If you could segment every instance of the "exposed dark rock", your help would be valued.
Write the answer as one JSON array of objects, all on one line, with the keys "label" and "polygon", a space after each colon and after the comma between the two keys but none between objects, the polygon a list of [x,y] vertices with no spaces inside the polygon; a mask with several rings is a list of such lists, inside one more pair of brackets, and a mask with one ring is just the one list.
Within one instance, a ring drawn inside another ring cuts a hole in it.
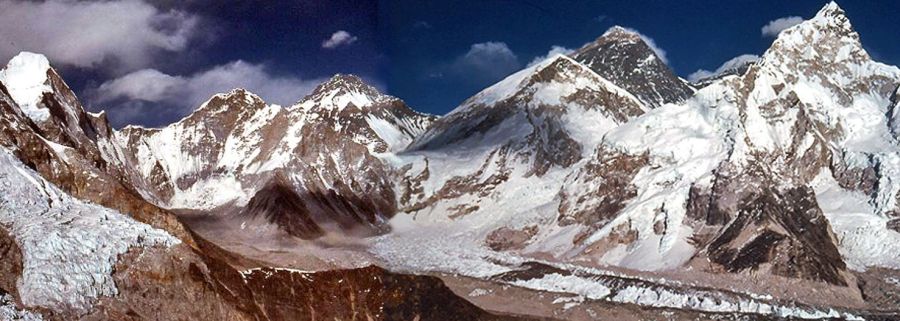
[{"label": "exposed dark rock", "polygon": [[[483,197],[490,194],[499,185],[509,179],[510,169],[506,167],[507,158],[510,151],[510,147],[506,146],[492,152],[491,154],[476,172],[465,176],[456,176],[448,180],[442,187],[427,198],[418,201],[403,209],[404,211],[413,212],[420,210],[433,205],[440,201],[459,197],[465,195],[477,195]],[[492,161],[501,165],[499,170],[484,179],[485,171],[492,165]],[[466,214],[466,208],[457,208],[455,213],[450,214],[458,218]]]},{"label": "exposed dark rock", "polygon": [[242,215],[253,217],[262,216],[288,233],[295,236],[308,239],[316,238],[324,234],[323,224],[331,224],[335,223],[347,230],[357,226],[371,226],[370,232],[384,232],[387,226],[378,224],[376,214],[369,212],[372,205],[361,199],[347,199],[331,190],[325,194],[317,194],[302,196],[296,192],[282,175],[277,175],[272,181],[259,191],[255,195],[242,210]]},{"label": "exposed dark rock", "polygon": [[711,260],[731,272],[738,272],[748,269],[759,269],[764,264],[770,265],[773,273],[781,276],[821,281],[843,286],[847,286],[846,266],[836,246],[836,242],[827,220],[818,207],[812,190],[807,187],[799,187],[781,191],[774,189],[766,189],[743,198],[738,207],[738,214],[706,248]]},{"label": "exposed dark rock", "polygon": [[310,212],[306,207],[303,200],[288,184],[276,179],[257,193],[242,211],[242,214],[250,217],[263,216],[270,222],[275,224],[288,233],[295,236],[308,239],[316,238],[324,233],[320,226],[313,220]]},{"label": "exposed dark rock", "polygon": [[[605,225],[615,217],[628,201],[637,195],[637,187],[632,184],[632,180],[639,170],[648,164],[648,155],[631,156],[600,148],[592,160],[581,169],[567,178],[568,186],[574,190],[564,189],[560,192],[561,201],[558,208],[560,225],[567,225],[575,223],[598,227]],[[579,191],[578,187],[587,187],[587,191]]]},{"label": "exposed dark rock", "polygon": [[514,250],[524,248],[527,244],[529,240],[531,240],[538,231],[538,226],[529,226],[519,229],[514,229],[506,227],[499,228],[489,233],[485,241],[489,248],[498,251]]},{"label": "exposed dark rock", "polygon": [[301,273],[266,268],[255,270],[246,276],[248,290],[266,304],[262,305],[268,320],[439,320],[443,321],[460,320],[500,320],[454,294],[435,277],[395,275],[377,267],[367,267],[358,269],[312,273]]},{"label": "exposed dark rock", "polygon": [[891,229],[900,233],[900,218],[896,218],[892,219],[887,222],[886,223],[887,228]]},{"label": "exposed dark rock", "polygon": [[571,56],[577,61],[587,66],[601,76],[632,93],[648,106],[656,107],[666,103],[673,103],[683,101],[692,95],[694,90],[682,80],[676,76],[673,72],[636,33],[630,31],[620,27],[613,27],[607,33],[576,51]]},{"label": "exposed dark rock", "polygon": [[519,269],[499,274],[492,277],[492,278],[506,282],[525,281],[541,278],[549,274],[557,274],[567,276],[574,274],[570,271],[561,269],[545,264],[537,262],[530,261],[522,264]]},{"label": "exposed dark rock", "polygon": [[687,210],[686,215],[693,220],[703,222],[707,225],[724,225],[730,220],[730,216],[721,208],[717,202],[720,196],[716,193],[721,191],[722,185],[714,183],[711,191],[706,191],[701,187],[696,185],[692,186],[689,192],[687,204]]},{"label": "exposed dark rock", "polygon": [[22,253],[15,241],[3,226],[0,226],[0,291],[14,294],[18,293],[16,284],[17,280],[22,274],[23,268]]}]

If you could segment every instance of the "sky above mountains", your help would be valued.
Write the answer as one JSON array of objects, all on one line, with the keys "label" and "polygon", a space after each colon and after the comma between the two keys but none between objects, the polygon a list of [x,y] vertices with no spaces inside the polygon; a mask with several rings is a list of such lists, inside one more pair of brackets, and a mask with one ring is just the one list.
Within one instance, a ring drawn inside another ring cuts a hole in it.
[{"label": "sky above mountains", "polygon": [[[354,73],[384,91],[401,98],[420,111],[442,115],[483,88],[549,54],[569,52],[598,37],[611,26],[620,25],[640,32],[681,78],[697,78],[720,68],[731,59],[734,64],[762,54],[781,30],[815,14],[827,1],[679,1],[633,1],[617,3],[602,1],[521,1],[505,0],[432,2],[407,0],[373,1],[232,1],[226,4],[217,1],[131,0],[97,1],[50,0],[42,2],[0,0],[0,60],[6,61],[21,50],[46,54],[91,110],[108,110],[114,124],[164,125],[180,119],[213,94],[245,86],[271,103],[290,105],[335,73]],[[900,4],[890,1],[840,2],[871,55],[877,60],[894,65],[900,64],[900,42],[896,41],[895,30],[900,30]]]}]

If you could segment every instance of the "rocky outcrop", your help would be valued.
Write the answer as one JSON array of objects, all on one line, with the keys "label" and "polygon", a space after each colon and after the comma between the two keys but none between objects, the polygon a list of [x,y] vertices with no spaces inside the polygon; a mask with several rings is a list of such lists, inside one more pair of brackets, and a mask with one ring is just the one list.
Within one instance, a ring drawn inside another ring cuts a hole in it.
[{"label": "rocky outcrop", "polygon": [[294,192],[289,183],[283,181],[283,179],[276,178],[257,193],[243,209],[241,215],[251,217],[261,217],[285,230],[289,234],[308,239],[312,239],[320,236],[324,233],[322,229],[314,219],[313,214],[306,207],[303,197]]},{"label": "rocky outcrop", "polygon": [[[393,274],[377,267],[372,266],[359,269],[310,273],[269,268],[255,269],[241,273],[246,280],[248,290],[267,304],[261,305],[269,320],[432,320],[436,321],[471,320],[515,320],[519,318],[491,315],[456,295],[437,278],[426,276],[413,276]],[[312,296],[308,293],[318,293]]]},{"label": "rocky outcrop", "polygon": [[605,225],[611,221],[637,193],[637,189],[632,183],[636,172],[648,164],[647,155],[631,156],[600,148],[594,158],[568,178],[564,188],[560,190],[559,216],[558,220],[562,226],[576,223],[597,228]]},{"label": "rocky outcrop", "polygon": [[23,267],[22,258],[22,254],[20,249],[10,234],[0,225],[0,259],[0,276],[0,292],[16,294],[16,281],[22,274]]},{"label": "rocky outcrop", "polygon": [[739,201],[737,214],[705,248],[710,261],[733,273],[749,270],[760,272],[767,270],[776,275],[820,281],[842,286],[848,285],[847,270],[837,247],[837,241],[828,222],[817,205],[813,191],[808,186],[780,191],[769,188],[749,195]]}]

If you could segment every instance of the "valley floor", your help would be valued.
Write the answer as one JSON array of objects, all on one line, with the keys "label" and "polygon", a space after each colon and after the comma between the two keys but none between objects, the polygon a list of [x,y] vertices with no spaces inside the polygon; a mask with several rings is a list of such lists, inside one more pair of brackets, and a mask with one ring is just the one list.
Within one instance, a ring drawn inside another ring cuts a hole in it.
[{"label": "valley floor", "polygon": [[[645,320],[663,317],[667,320],[748,320],[841,318],[845,319],[890,320],[900,303],[900,275],[897,271],[873,269],[858,274],[864,300],[852,289],[790,279],[751,279],[731,274],[647,272],[559,263],[492,251],[476,244],[465,244],[464,232],[416,230],[415,234],[399,230],[380,236],[363,238],[330,235],[314,240],[302,240],[274,230],[270,225],[218,216],[187,214],[180,218],[200,234],[226,249],[246,256],[263,264],[304,271],[318,271],[378,265],[399,272],[434,275],[442,279],[454,292],[486,310],[501,314],[568,320],[612,319],[617,320]],[[727,289],[718,286],[728,284]]]}]

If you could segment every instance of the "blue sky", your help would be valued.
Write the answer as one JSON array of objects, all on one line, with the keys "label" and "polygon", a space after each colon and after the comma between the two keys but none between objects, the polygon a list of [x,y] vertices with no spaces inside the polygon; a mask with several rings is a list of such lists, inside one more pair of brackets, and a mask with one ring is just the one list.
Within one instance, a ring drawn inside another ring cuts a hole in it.
[{"label": "blue sky", "polygon": [[[240,85],[257,93],[270,102],[290,105],[334,73],[354,73],[391,94],[402,98],[417,110],[443,115],[474,93],[522,67],[555,47],[573,49],[596,38],[614,24],[633,28],[652,40],[678,75],[686,77],[700,69],[714,70],[727,60],[743,54],[761,54],[775,38],[762,29],[773,21],[791,22],[797,17],[810,18],[826,1],[535,1],[492,0],[478,1],[414,1],[410,0],[326,1],[234,1],[227,3],[203,0],[179,1],[114,0],[102,2],[55,0],[37,3],[14,0],[0,0],[0,59],[6,60],[22,49],[46,54],[91,110],[107,109],[115,125],[134,123],[151,126],[165,125],[182,117],[211,95]],[[862,38],[863,43],[875,59],[891,64],[900,64],[900,45],[894,32],[900,29],[900,5],[892,1],[839,1]]]}]

